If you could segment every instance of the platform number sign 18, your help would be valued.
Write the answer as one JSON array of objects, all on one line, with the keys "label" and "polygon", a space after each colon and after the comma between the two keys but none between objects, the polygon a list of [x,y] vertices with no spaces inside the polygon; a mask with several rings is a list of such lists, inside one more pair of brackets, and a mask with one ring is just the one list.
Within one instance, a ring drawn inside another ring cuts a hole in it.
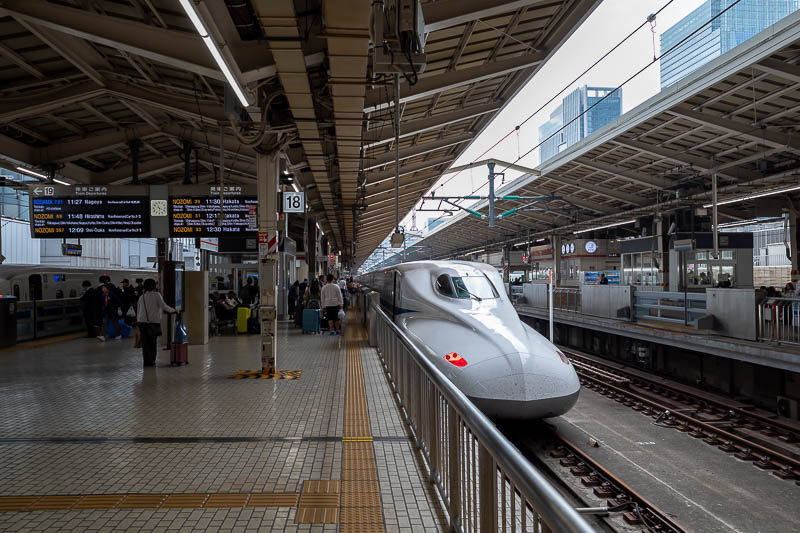
[{"label": "platform number sign 18", "polygon": [[305,213],[305,203],[304,192],[283,192],[283,213]]}]

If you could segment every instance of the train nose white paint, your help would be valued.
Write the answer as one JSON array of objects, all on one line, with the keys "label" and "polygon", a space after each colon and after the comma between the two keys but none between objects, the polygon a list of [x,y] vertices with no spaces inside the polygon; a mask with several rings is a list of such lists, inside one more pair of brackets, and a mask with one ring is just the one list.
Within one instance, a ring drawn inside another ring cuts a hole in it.
[{"label": "train nose white paint", "polygon": [[497,418],[514,419],[545,418],[564,414],[572,408],[577,400],[580,388],[580,383],[571,365],[566,364],[554,353],[549,351],[542,355],[527,352],[506,354],[484,360],[464,368],[462,386],[466,395],[489,416]]}]

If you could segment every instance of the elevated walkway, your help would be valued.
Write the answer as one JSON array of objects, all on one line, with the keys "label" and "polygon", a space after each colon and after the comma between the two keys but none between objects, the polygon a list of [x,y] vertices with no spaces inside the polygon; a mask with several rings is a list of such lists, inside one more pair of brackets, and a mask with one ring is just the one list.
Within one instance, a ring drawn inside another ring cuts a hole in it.
[{"label": "elevated walkway", "polygon": [[259,336],[216,337],[206,346],[191,346],[189,366],[170,368],[166,351],[160,351],[157,368],[142,368],[141,352],[128,340],[101,343],[89,338],[0,351],[0,530],[141,530],[409,532],[446,530],[446,520],[440,515],[435,493],[421,472],[422,463],[405,426],[375,350],[366,346],[363,330],[351,327],[344,337],[304,335],[284,322],[280,327],[279,368],[302,372],[285,373],[280,380],[270,377],[230,378],[259,362]]}]

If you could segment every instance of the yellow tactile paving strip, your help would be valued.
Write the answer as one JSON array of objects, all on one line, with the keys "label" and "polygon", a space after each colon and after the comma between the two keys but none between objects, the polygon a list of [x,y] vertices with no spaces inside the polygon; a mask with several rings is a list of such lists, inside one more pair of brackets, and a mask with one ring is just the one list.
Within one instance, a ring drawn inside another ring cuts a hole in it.
[{"label": "yellow tactile paving strip", "polygon": [[238,370],[228,378],[235,379],[280,379],[291,380],[300,378],[302,374],[302,370],[280,370],[271,373],[267,372],[266,373],[259,370]]},{"label": "yellow tactile paving strip", "polygon": [[384,523],[371,428],[369,418],[360,349],[360,343],[366,339],[366,333],[364,329],[351,324],[345,330],[345,340],[347,344],[347,376],[345,402],[342,466],[340,533],[385,533]]},{"label": "yellow tactile paving strip", "polygon": [[44,338],[31,341],[24,341],[18,344],[11,346],[0,348],[0,353],[14,351],[22,349],[28,349],[51,344],[54,344],[69,340],[86,337],[86,331],[74,333],[58,336]]},{"label": "yellow tactile paving strip", "polygon": [[156,509],[161,508],[231,508],[254,507],[294,507],[298,502],[298,493],[226,493],[220,494],[198,493],[184,493],[182,494],[110,494],[88,495],[0,496],[0,512],[16,512],[42,510],[92,510],[146,508]]},{"label": "yellow tactile paving strip", "polygon": [[325,480],[306,480],[301,491],[296,516],[296,523],[308,523],[317,524],[338,523],[339,519],[340,493],[340,482]]}]

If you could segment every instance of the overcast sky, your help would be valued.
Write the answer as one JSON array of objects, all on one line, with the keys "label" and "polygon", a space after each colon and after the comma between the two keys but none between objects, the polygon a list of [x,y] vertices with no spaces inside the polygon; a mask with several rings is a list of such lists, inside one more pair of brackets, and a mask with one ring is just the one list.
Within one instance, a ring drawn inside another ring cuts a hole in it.
[{"label": "overcast sky", "polygon": [[[653,60],[653,36],[649,24],[642,28],[623,45],[587,74],[573,83],[569,83],[638,26],[652,13],[669,4],[657,17],[655,29],[655,49],[658,56],[660,34],[702,4],[702,0],[631,0],[605,0],[576,31],[471,145],[453,166],[461,165],[490,157],[511,162],[539,143],[538,129],[561,102],[562,98],[577,87],[585,85],[615,87]],[[622,88],[623,100],[623,113],[629,111],[659,91],[659,66],[657,62]],[[441,187],[437,184],[434,189],[437,195],[466,195],[487,181],[485,168],[463,172]],[[485,151],[555,95],[555,100],[520,128],[519,135],[513,134],[502,143],[484,155]],[[519,164],[535,168],[539,163],[539,150],[535,149],[530,155],[522,159]],[[422,230],[428,218],[437,218],[437,213],[418,213],[417,226]],[[507,179],[518,177],[519,173],[508,172]],[[439,184],[452,177],[452,173],[440,180]],[[406,229],[411,226],[409,216],[405,222]],[[487,194],[485,186],[480,192]]]}]

